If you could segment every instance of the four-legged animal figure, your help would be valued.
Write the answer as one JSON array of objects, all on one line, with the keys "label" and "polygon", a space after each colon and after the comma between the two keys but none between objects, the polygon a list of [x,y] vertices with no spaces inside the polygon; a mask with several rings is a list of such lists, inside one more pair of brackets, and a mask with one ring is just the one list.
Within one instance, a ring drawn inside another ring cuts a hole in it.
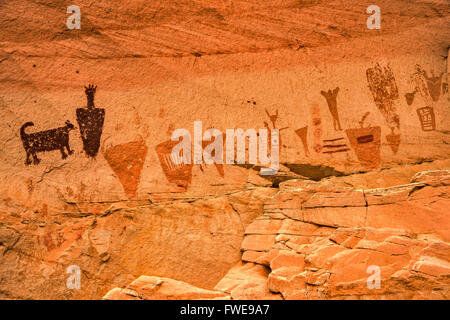
[{"label": "four-legged animal figure", "polygon": [[74,151],[70,149],[69,142],[69,132],[76,128],[67,120],[64,127],[57,128],[29,134],[25,133],[25,128],[35,125],[33,122],[27,122],[20,128],[20,134],[26,154],[26,159],[25,164],[31,164],[31,155],[33,158],[33,163],[37,164],[41,161],[37,156],[37,152],[43,152],[47,151],[60,150],[63,159],[66,159],[68,155],[64,151],[65,148],[70,156]]}]

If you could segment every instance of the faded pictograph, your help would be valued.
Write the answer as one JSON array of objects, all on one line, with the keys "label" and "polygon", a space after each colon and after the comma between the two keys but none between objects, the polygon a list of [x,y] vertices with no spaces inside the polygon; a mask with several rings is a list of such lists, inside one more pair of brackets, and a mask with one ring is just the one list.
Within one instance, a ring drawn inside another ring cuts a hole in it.
[{"label": "faded pictograph", "polygon": [[[172,152],[175,146],[179,144],[179,141],[167,140],[157,145],[155,149],[162,169],[168,181],[177,185],[177,186],[186,190],[191,183],[192,177],[193,164],[183,162],[185,150],[181,150],[176,156]],[[222,141],[216,141],[217,137],[212,136],[210,141],[203,140],[194,142],[199,144],[202,150],[212,148],[210,155],[214,160],[216,157],[216,149],[211,147],[217,142],[223,145],[225,140],[222,137]],[[214,165],[218,173],[222,178],[225,176],[224,165],[223,163],[219,163],[213,162]],[[167,132],[170,137],[174,130],[172,123]],[[187,142],[190,142],[190,137],[186,136],[182,138]],[[205,172],[202,164],[198,164],[201,172]],[[227,134],[223,134],[224,138]],[[192,155],[188,156],[192,158]]]},{"label": "faded pictograph", "polygon": [[353,149],[358,159],[363,166],[368,169],[374,169],[379,167],[380,163],[380,147],[381,129],[379,126],[373,127],[370,126],[364,127],[364,123],[370,113],[367,112],[362,118],[360,122],[360,128],[353,128],[345,130],[346,134]]},{"label": "faded pictograph", "polygon": [[[397,100],[399,100],[399,92],[393,72],[390,66],[385,66],[383,67],[378,63],[372,68],[367,69],[366,74],[369,87],[376,105],[378,109],[385,119],[387,124],[389,127],[391,132],[385,137],[389,145],[394,154],[398,152],[400,141],[400,135],[399,131],[400,127],[400,117],[397,108]],[[379,132],[374,127],[374,133]],[[377,163],[380,161],[378,160],[373,163]]]},{"label": "faded pictograph", "polygon": [[314,149],[316,153],[320,153],[322,150],[322,121],[320,112],[320,108],[318,104],[312,104],[311,107],[311,115],[313,127],[314,144],[313,149]]},{"label": "faded pictograph", "polygon": [[327,154],[342,153],[346,152],[350,150],[347,145],[344,138],[342,137],[338,137],[336,138],[323,140],[323,152],[321,153]]},{"label": "faded pictograph", "polygon": [[436,129],[436,123],[434,109],[434,105],[439,99],[441,92],[441,85],[443,74],[442,72],[439,76],[432,75],[430,78],[427,73],[420,65],[416,65],[416,69],[411,77],[411,81],[414,87],[414,91],[405,95],[408,105],[412,105],[416,94],[418,93],[422,99],[424,105],[416,109],[417,114],[423,131],[432,131]]},{"label": "faded pictograph", "polygon": [[323,91],[321,91],[321,95],[325,97],[326,101],[327,101],[328,107],[333,118],[333,122],[334,130],[339,131],[337,130],[342,130],[341,125],[339,120],[339,116],[337,104],[337,96],[339,91],[339,87],[337,87],[333,90]]},{"label": "faded pictograph", "polygon": [[[329,111],[332,117],[321,115],[319,103],[312,103],[309,110],[310,123],[294,130],[300,141],[296,140],[299,151],[303,147],[304,156],[311,157],[310,148],[320,155],[344,154],[353,149],[360,163],[367,169],[379,168],[380,162],[381,127],[377,126],[364,125],[371,112],[365,112],[358,125],[351,126],[344,133],[340,120],[338,104],[338,95],[341,89],[337,87],[333,89],[321,90],[320,94],[324,97]],[[379,62],[366,70],[367,83],[376,106],[386,122],[386,142],[394,154],[398,152],[401,141],[400,132],[400,118],[397,106],[399,92],[393,71],[389,65],[382,66]],[[121,183],[127,196],[132,198],[136,195],[141,173],[147,154],[146,140],[141,135],[141,139],[130,138],[128,142],[112,146],[105,149],[102,145],[102,153]],[[433,107],[445,90],[442,82],[443,74],[435,75],[432,71],[430,76],[420,65],[416,65],[415,72],[410,76],[413,85],[404,96],[408,105],[417,104],[417,113],[423,131],[431,131],[436,129],[436,120]],[[68,120],[64,127],[33,133],[25,133],[26,127],[33,126],[32,122],[25,123],[20,130],[20,134],[26,154],[26,165],[39,163],[38,152],[60,150],[63,159],[74,152],[69,147],[69,132],[75,128]],[[86,107],[76,109],[76,118],[79,128],[85,154],[89,157],[95,158],[100,148],[106,109],[97,108],[94,103],[97,86],[91,84],[84,88],[87,99]],[[200,163],[186,164],[173,157],[173,149],[179,142],[168,140],[156,145],[156,150],[161,167],[168,181],[186,189],[191,182],[193,166]],[[243,141],[261,139],[272,141],[272,130],[277,129],[277,147],[282,146],[280,132],[290,127],[277,128],[280,121],[279,112],[280,108],[263,109],[268,118],[262,113],[264,127],[267,134],[262,137],[260,133],[255,133],[254,139],[249,128],[248,135]],[[211,149],[211,157],[216,158],[216,150],[210,147],[216,142],[213,136],[209,141],[199,139],[194,145],[198,145],[200,150]],[[213,162],[220,176],[225,177],[224,164]],[[165,118],[166,112],[163,107],[159,109],[159,118]],[[145,123],[138,117],[136,128],[144,127]],[[244,154],[250,150],[251,142],[247,145],[243,144]],[[170,124],[168,134],[175,130],[174,124]],[[255,106],[253,98],[246,103]],[[271,154],[272,142],[266,150]],[[204,173],[204,167],[200,164],[200,170]],[[224,132],[223,139],[228,136]],[[322,97],[317,100],[323,102]],[[327,113],[326,108],[321,111]],[[225,147],[222,140],[221,145]]]},{"label": "faded pictograph", "polygon": [[425,131],[432,131],[436,129],[436,122],[435,118],[434,109],[431,107],[427,106],[427,107],[418,108],[416,111],[420,121],[422,130]]},{"label": "faded pictograph", "polygon": [[[218,163],[214,163],[215,166],[219,175],[223,178],[225,174],[223,164]],[[212,141],[202,141],[202,149],[209,148],[207,147],[213,144],[214,144],[216,137],[212,137]],[[216,151],[215,149],[211,151],[211,155],[213,159],[214,158],[216,157]],[[200,168],[203,173],[203,168],[200,164]],[[226,137],[226,134],[224,134],[224,137]],[[225,139],[222,140],[225,141]]]},{"label": "faded pictograph", "polygon": [[145,142],[149,135],[148,126],[142,120],[139,114],[133,106],[134,118],[134,124],[140,129],[140,133],[137,134],[138,137],[134,140],[124,143],[108,146],[105,151],[102,146],[102,152],[109,165],[118,178],[128,198],[135,197],[139,184],[143,167],[147,156],[148,148]]},{"label": "faded pictograph", "polygon": [[39,164],[40,160],[37,156],[37,152],[44,152],[58,150],[61,152],[62,159],[65,159],[74,152],[70,147],[69,142],[69,132],[75,128],[68,119],[65,126],[35,133],[26,133],[25,130],[27,127],[34,126],[34,122],[27,122],[20,128],[20,135],[26,154],[26,159],[25,164],[31,164],[31,156],[33,159],[33,164]]},{"label": "faded pictograph", "polygon": [[77,30],[81,29],[81,12],[80,8],[76,5],[72,5],[68,7],[67,8],[66,12],[71,15],[67,18],[66,25],[69,30]]},{"label": "faded pictograph", "polygon": [[147,154],[147,146],[143,140],[139,140],[117,145],[110,147],[105,151],[104,156],[109,165],[117,176],[122,185],[127,196],[130,198],[135,196],[140,180],[140,176]]},{"label": "faded pictograph", "polygon": [[308,146],[308,126],[306,126],[295,130],[296,135],[301,139],[303,145],[303,149],[306,157],[307,155],[307,158],[310,154]]},{"label": "faded pictograph", "polygon": [[[192,171],[193,165],[184,163],[181,159],[172,159],[172,151],[175,146],[180,142],[177,141],[167,140],[157,145],[155,149],[157,154],[163,171],[166,177],[169,182],[174,183],[179,187],[186,189],[190,185],[192,178]],[[184,157],[184,154],[180,153],[179,158]]]},{"label": "faded pictograph", "polygon": [[[266,108],[265,111],[269,119],[272,124],[272,129],[277,129],[277,127],[276,123],[279,117],[279,115],[278,108],[275,112],[275,114],[270,114]],[[265,128],[267,129],[268,135],[268,141],[271,141],[271,129],[269,125],[265,120],[263,123]],[[282,144],[282,138],[280,133],[279,138],[279,146],[281,147],[285,146],[283,147],[287,147]],[[280,132],[289,128],[290,127],[285,127],[278,129],[279,131]],[[269,144],[269,150],[268,150],[270,153],[270,146]]]},{"label": "faded pictograph", "polygon": [[415,90],[412,92],[406,93],[405,95],[405,99],[406,101],[409,106],[413,104],[415,96],[415,94],[418,92]]},{"label": "faded pictograph", "polygon": [[95,157],[97,154],[100,146],[100,142],[105,115],[105,110],[101,108],[96,108],[94,102],[97,86],[90,85],[84,89],[87,99],[87,108],[78,108],[76,111],[77,120],[79,127],[85,153],[90,157]]}]

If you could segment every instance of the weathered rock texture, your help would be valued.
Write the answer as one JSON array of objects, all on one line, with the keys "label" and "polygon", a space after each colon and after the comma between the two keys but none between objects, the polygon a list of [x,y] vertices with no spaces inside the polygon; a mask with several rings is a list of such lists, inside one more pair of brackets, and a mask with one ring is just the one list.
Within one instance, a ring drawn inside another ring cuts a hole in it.
[{"label": "weathered rock texture", "polygon": [[[360,190],[349,188],[339,188],[329,184],[294,180],[280,184],[280,191],[265,203],[263,214],[247,227],[242,245],[242,262],[232,268],[214,289],[234,299],[450,299],[450,223],[448,206],[450,202],[450,170],[421,172],[415,175],[410,184],[388,188]],[[147,289],[147,282],[141,282],[140,278],[125,289],[114,288],[106,295],[105,299],[152,299],[169,298],[173,295],[194,299],[199,294],[190,287],[176,287],[169,293],[141,296],[134,294]],[[380,285],[374,288],[370,278],[374,266],[379,269]],[[212,298],[221,297],[217,292],[209,292]],[[129,288],[138,288],[129,293]]]},{"label": "weathered rock texture", "polygon": [[[291,181],[282,184],[279,193],[264,205],[264,214],[248,226],[242,246],[244,261],[258,263],[270,268],[267,283],[270,291],[280,293],[286,299],[335,299],[339,298],[426,299],[432,298],[448,299],[450,294],[450,223],[448,206],[450,197],[450,171],[431,171],[417,174],[410,184],[388,188],[360,190],[349,188],[341,188],[325,183]],[[367,280],[371,273],[366,269],[373,265],[380,268],[381,289],[368,289]]]},{"label": "weathered rock texture", "polygon": [[[400,297],[417,298],[429,291],[431,297],[446,297],[446,247],[449,236],[445,174],[414,176],[417,172],[450,169],[450,115],[448,87],[450,20],[447,0],[376,0],[382,15],[381,31],[366,29],[367,8],[373,1],[310,0],[234,1],[189,0],[171,1],[124,0],[119,2],[80,0],[76,3],[81,9],[81,30],[69,30],[66,26],[68,1],[46,0],[0,1],[0,298],[23,299],[98,299],[114,288],[124,288],[142,275],[162,278],[160,289],[156,278],[144,278],[134,284],[154,289],[144,294],[130,287],[131,295],[118,289],[107,298],[128,296],[151,298],[173,297],[266,298]],[[203,130],[278,128],[280,132],[280,170],[273,176],[259,176],[260,165],[173,165],[169,158],[172,131],[183,127],[193,135],[194,120],[203,122]],[[365,265],[374,261],[380,264],[384,291],[364,291]],[[66,269],[73,264],[81,268],[81,289],[68,290]],[[422,288],[415,293],[408,284]]]}]

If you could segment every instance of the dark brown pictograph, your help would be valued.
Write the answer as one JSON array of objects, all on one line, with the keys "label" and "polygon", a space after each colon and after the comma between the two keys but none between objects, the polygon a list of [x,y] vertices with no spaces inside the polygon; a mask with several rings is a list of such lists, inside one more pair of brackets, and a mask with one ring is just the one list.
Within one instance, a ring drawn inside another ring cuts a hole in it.
[{"label": "dark brown pictograph", "polygon": [[[27,122],[20,128],[20,134],[26,154],[26,159],[25,164],[28,165],[32,163],[30,157],[33,157],[33,164],[39,164],[40,160],[37,156],[37,152],[42,152],[60,150],[63,159],[65,159],[75,151],[70,149],[69,142],[69,132],[75,128],[68,119],[65,126],[48,130],[29,134],[25,133],[25,127],[34,126],[34,122]],[[64,153],[66,148],[68,154]]]},{"label": "dark brown pictograph", "polygon": [[90,85],[87,87],[85,87],[85,92],[87,99],[87,109],[83,108],[79,108],[76,110],[77,120],[80,128],[80,132],[83,144],[83,148],[86,154],[90,157],[94,157],[97,155],[100,145],[100,139],[102,134],[102,130],[105,116],[105,110],[101,108],[96,108],[94,103],[94,99],[97,87],[98,86]]},{"label": "dark brown pictograph", "polygon": [[342,153],[350,150],[347,145],[344,138],[342,137],[337,137],[339,138],[329,139],[323,140],[323,146],[324,150],[323,153],[326,154]]},{"label": "dark brown pictograph", "polygon": [[394,154],[396,154],[398,151],[400,143],[400,134],[395,134],[394,129],[395,128],[391,128],[391,133],[387,135],[386,134],[386,138],[387,142]]},{"label": "dark brown pictograph", "polygon": [[374,169],[379,167],[380,163],[380,146],[381,128],[377,126],[378,127],[364,127],[364,123],[369,113],[366,113],[359,122],[361,128],[354,128],[345,130],[351,146],[352,146],[358,159],[363,166],[368,169]]},{"label": "dark brown pictograph", "polygon": [[339,119],[339,117],[337,105],[337,95],[339,91],[339,87],[336,87],[333,91],[331,90],[325,91],[321,91],[321,93],[325,98],[327,102],[328,106],[328,107],[333,118],[333,123],[335,131],[342,130],[341,125]]},{"label": "dark brown pictograph", "polygon": [[369,88],[372,94],[377,107],[384,117],[389,127],[398,129],[400,126],[400,120],[395,103],[394,102],[399,99],[399,94],[394,75],[390,66],[380,67],[382,66],[378,63],[372,68],[367,69],[366,74]]},{"label": "dark brown pictograph", "polygon": [[304,151],[306,156],[309,156],[310,154],[308,146],[307,135],[308,130],[308,126],[305,126],[305,127],[295,130],[295,133],[298,135],[302,142]]}]

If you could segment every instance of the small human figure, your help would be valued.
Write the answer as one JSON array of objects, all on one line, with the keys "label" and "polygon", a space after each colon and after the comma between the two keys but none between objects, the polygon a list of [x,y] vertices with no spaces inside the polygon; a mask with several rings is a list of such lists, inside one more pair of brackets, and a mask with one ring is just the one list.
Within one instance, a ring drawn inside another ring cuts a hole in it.
[{"label": "small human figure", "polygon": [[337,106],[337,95],[340,89],[338,87],[333,90],[334,91],[328,90],[327,92],[323,91],[321,91],[321,93],[325,98],[327,102],[328,106],[333,118],[333,123],[335,131],[342,130],[342,129],[340,124],[338,111]]}]

